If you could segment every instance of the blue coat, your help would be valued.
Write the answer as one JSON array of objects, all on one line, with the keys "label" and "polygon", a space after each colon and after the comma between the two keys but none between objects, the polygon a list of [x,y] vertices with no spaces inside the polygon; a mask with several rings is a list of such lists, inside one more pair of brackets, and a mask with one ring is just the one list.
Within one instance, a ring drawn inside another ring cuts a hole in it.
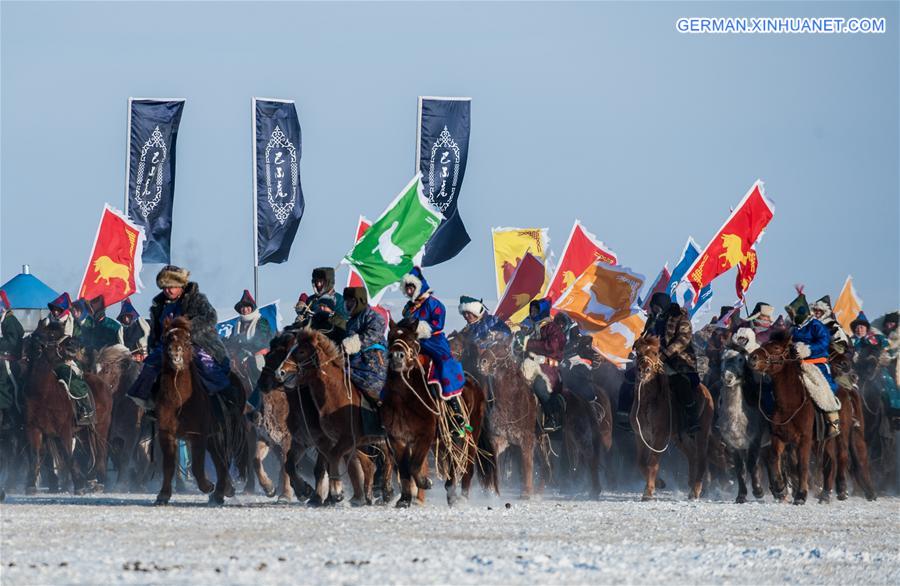
[{"label": "blue coat", "polygon": [[[792,331],[792,338],[795,343],[801,342],[807,345],[810,350],[810,354],[806,359],[828,358],[831,339],[830,333],[828,329],[823,323],[813,317],[800,327],[795,326]],[[831,387],[833,392],[837,393],[838,388],[831,375],[830,366],[826,363],[815,364],[823,374]]]},{"label": "blue coat", "polygon": [[512,335],[511,331],[505,322],[494,315],[485,313],[477,322],[465,326],[462,332],[472,337],[473,341],[480,341],[486,339],[491,332],[498,332],[508,336]]},{"label": "blue coat", "polygon": [[370,307],[366,306],[362,311],[348,320],[347,325],[347,335],[359,335],[362,350],[350,356],[350,374],[352,382],[364,391],[373,395],[380,394],[384,386],[387,376],[385,325],[384,318]]},{"label": "blue coat", "polygon": [[403,317],[417,319],[421,323],[427,323],[432,332],[432,336],[421,340],[421,347],[422,353],[431,358],[433,366],[433,377],[441,384],[443,397],[447,399],[460,394],[465,383],[465,377],[462,366],[452,355],[448,340],[443,332],[446,315],[445,305],[430,294],[414,302],[408,302],[403,311]]}]

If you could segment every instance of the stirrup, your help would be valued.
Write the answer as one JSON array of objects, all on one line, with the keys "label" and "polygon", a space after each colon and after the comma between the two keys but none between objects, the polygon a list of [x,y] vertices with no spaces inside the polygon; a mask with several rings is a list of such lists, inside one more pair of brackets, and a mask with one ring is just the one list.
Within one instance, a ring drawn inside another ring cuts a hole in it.
[{"label": "stirrup", "polygon": [[841,432],[840,427],[839,420],[829,421],[826,420],[826,437],[830,439],[839,436]]}]

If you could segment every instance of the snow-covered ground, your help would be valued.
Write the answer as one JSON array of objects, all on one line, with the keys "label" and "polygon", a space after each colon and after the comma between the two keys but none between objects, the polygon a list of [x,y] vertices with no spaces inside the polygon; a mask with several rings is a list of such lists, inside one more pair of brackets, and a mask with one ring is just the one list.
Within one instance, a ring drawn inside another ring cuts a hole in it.
[{"label": "snow-covered ground", "polygon": [[529,501],[475,500],[450,511],[442,501],[442,491],[435,489],[427,506],[404,510],[383,507],[312,509],[296,504],[279,506],[262,497],[238,497],[222,508],[208,508],[201,496],[175,495],[169,508],[152,508],[153,495],[51,496],[10,496],[0,509],[0,584],[136,583],[149,584],[300,584],[323,583],[361,584],[656,583],[759,583],[900,584],[900,498],[882,498],[872,504],[858,498],[829,505],[808,504],[801,507],[770,502],[736,505],[723,501],[686,502],[662,491],[659,501],[640,504],[637,493],[606,494],[599,502],[545,499]]}]

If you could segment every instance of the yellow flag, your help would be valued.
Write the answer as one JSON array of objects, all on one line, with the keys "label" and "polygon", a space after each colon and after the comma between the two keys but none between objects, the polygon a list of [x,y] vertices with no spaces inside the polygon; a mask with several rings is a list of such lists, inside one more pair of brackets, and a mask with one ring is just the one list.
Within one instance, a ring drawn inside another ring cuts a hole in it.
[{"label": "yellow flag", "polygon": [[600,330],[631,315],[633,307],[645,278],[625,267],[608,265],[600,260],[588,268],[563,295],[555,307],[558,311],[564,311],[584,328],[588,330]]},{"label": "yellow flag", "polygon": [[628,357],[635,341],[641,334],[645,326],[646,319],[642,311],[636,311],[629,316],[608,326],[600,331],[590,334],[593,340],[593,347],[619,368],[624,369],[628,362]]},{"label": "yellow flag", "polygon": [[850,324],[857,316],[862,308],[862,301],[858,296],[853,285],[851,276],[848,276],[833,308],[833,312],[836,320],[847,333],[852,335]]},{"label": "yellow flag", "polygon": [[[526,254],[530,253],[545,264],[549,241],[546,228],[492,228],[492,235],[498,299],[503,298],[506,287],[516,268]],[[516,323],[524,319],[528,314],[528,302],[509,319]],[[545,272],[545,287],[547,277]]]}]

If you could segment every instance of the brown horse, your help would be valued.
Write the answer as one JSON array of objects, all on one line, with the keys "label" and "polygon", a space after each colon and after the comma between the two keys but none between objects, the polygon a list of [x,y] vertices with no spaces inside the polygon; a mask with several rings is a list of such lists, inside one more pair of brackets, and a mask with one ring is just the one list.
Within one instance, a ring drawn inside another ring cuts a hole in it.
[{"label": "brown horse", "polygon": [[362,426],[362,394],[349,378],[348,365],[342,352],[324,333],[311,329],[301,329],[296,334],[291,351],[280,367],[278,375],[285,387],[298,395],[298,403],[305,425],[314,424],[317,429],[310,434],[327,469],[329,480],[329,489],[325,504],[337,504],[344,499],[340,465],[345,464],[354,488],[354,495],[351,505],[374,504],[373,484],[375,467],[371,460],[356,448],[379,443],[383,439],[377,436],[364,436]]},{"label": "brown horse", "polygon": [[832,374],[839,387],[838,398],[841,403],[840,424],[842,432],[837,439],[837,454],[838,462],[836,484],[837,498],[842,501],[848,498],[847,478],[848,472],[852,473],[856,485],[870,502],[876,500],[876,493],[871,478],[868,457],[868,451],[865,441],[866,427],[861,397],[857,389],[857,378],[852,360],[847,354],[839,354],[831,358]]},{"label": "brown horse", "polygon": [[797,480],[793,492],[794,504],[804,504],[808,496],[811,458],[813,447],[821,455],[820,462],[823,474],[823,484],[819,502],[827,502],[832,491],[837,470],[836,445],[834,438],[826,439],[815,446],[815,407],[802,381],[801,360],[797,354],[789,333],[779,332],[772,336],[769,341],[750,354],[748,362],[752,369],[760,373],[767,374],[772,378],[775,402],[775,409],[771,418],[766,417],[771,426],[771,447],[767,464],[770,486],[773,496],[780,501],[786,499],[786,482],[782,457],[787,446],[796,447],[796,460]]},{"label": "brown horse", "polygon": [[420,346],[417,336],[417,322],[411,320],[400,325],[392,323],[389,335],[390,353],[390,366],[381,410],[383,423],[388,435],[392,453],[399,470],[401,481],[401,496],[397,503],[398,508],[410,507],[415,487],[427,491],[432,485],[425,465],[428,452],[434,447],[438,472],[444,475],[448,503],[451,507],[457,503],[456,484],[461,479],[462,496],[467,498],[476,467],[483,486],[492,489],[499,494],[497,475],[496,456],[491,452],[492,444],[489,430],[484,427],[487,402],[483,388],[468,374],[461,396],[473,431],[458,443],[437,432],[442,427],[440,417],[449,417],[449,409],[432,392],[428,385],[425,368],[420,360]]},{"label": "brown horse", "polygon": [[125,488],[125,482],[130,480],[130,488],[135,489],[142,487],[151,468],[148,453],[139,447],[143,421],[143,410],[125,396],[128,390],[140,372],[140,364],[134,360],[129,350],[123,346],[116,345],[102,349],[99,353],[95,365],[95,371],[105,386],[112,394],[113,401],[111,419],[107,440],[110,458],[118,472],[114,490],[119,491]]},{"label": "brown horse", "polygon": [[859,395],[861,400],[866,443],[868,447],[868,458],[875,474],[875,485],[882,491],[900,487],[900,473],[898,465],[896,436],[883,395],[884,386],[883,371],[885,364],[890,364],[885,349],[878,345],[866,344],[857,350],[855,367],[858,377]]},{"label": "brown horse", "polygon": [[[66,360],[75,360],[83,351],[78,342],[70,337],[63,335],[61,328],[49,326],[46,340],[34,342],[29,359],[29,370],[25,387],[25,431],[29,446],[30,463],[26,483],[26,494],[35,494],[37,490],[36,484],[45,453],[44,448],[50,445],[52,453],[57,456],[63,479],[70,475],[76,494],[84,494],[88,489],[87,479],[90,472],[99,465],[99,455],[102,450],[102,469],[105,473],[105,439],[109,424],[112,399],[99,378],[89,372],[83,375],[95,400],[96,418],[95,424],[76,428],[72,403],[65,388],[57,379],[53,369]],[[75,455],[72,441],[76,439],[89,453],[90,466],[86,469]],[[102,425],[102,437],[97,433]]]},{"label": "brown horse", "polygon": [[[241,438],[241,404],[229,405],[221,398],[212,397],[204,390],[195,373],[192,365],[194,353],[191,337],[191,324],[189,318],[179,317],[165,322],[163,330],[163,362],[156,402],[156,410],[158,421],[158,439],[163,458],[163,483],[156,500],[156,505],[166,505],[170,501],[177,456],[177,439],[184,439],[190,444],[192,473],[201,492],[209,494],[210,504],[223,504],[226,496],[234,494],[228,469],[233,457],[240,452],[238,444]],[[204,463],[208,450],[216,470],[216,482],[215,487],[206,477]],[[221,403],[222,417],[215,417],[213,404],[217,400]],[[233,375],[233,384],[241,385]]]},{"label": "brown horse", "polygon": [[668,448],[672,439],[689,460],[689,499],[696,499],[700,497],[707,466],[707,451],[714,413],[711,395],[704,385],[699,385],[704,408],[700,420],[700,429],[691,436],[685,434],[683,417],[677,411],[660,354],[660,339],[654,336],[645,336],[635,341],[636,361],[636,374],[635,397],[630,416],[631,425],[635,433],[638,462],[646,481],[642,501],[652,500],[656,486],[660,457]]}]

